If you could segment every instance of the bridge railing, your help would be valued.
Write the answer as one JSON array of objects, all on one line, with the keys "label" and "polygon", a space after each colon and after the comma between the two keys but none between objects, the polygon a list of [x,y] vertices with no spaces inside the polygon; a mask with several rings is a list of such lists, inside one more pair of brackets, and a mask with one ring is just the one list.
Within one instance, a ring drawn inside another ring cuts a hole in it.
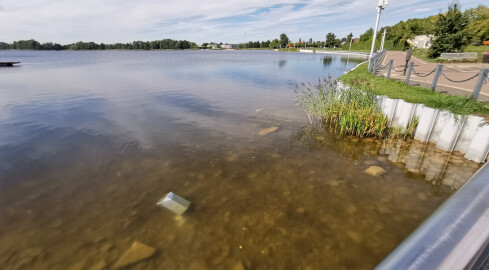
[{"label": "bridge railing", "polygon": [[489,163],[486,163],[466,184],[453,195],[433,214],[378,265],[375,269],[379,270],[396,269],[481,269],[488,262],[489,224]]}]

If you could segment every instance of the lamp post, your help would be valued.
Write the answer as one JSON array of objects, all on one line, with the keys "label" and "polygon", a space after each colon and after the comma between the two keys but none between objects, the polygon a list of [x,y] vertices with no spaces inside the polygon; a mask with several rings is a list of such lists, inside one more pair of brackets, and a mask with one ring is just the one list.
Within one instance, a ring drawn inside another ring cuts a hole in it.
[{"label": "lamp post", "polygon": [[378,1],[377,10],[377,18],[375,27],[371,50],[369,60],[369,64],[373,55],[377,33],[378,26],[380,19],[381,11],[387,7],[388,3],[388,1],[386,0],[380,0]]},{"label": "lamp post", "polygon": [[381,50],[382,50],[384,49],[386,34],[387,25],[384,29],[383,35],[381,43]]}]

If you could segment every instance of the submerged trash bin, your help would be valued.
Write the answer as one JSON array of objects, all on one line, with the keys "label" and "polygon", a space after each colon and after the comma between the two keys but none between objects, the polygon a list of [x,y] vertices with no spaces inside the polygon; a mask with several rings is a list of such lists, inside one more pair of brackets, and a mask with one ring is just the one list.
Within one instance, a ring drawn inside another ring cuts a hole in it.
[{"label": "submerged trash bin", "polygon": [[162,198],[157,202],[157,205],[165,208],[173,212],[177,215],[181,215],[187,210],[190,205],[190,201],[187,200],[177,195],[172,192],[169,192]]}]

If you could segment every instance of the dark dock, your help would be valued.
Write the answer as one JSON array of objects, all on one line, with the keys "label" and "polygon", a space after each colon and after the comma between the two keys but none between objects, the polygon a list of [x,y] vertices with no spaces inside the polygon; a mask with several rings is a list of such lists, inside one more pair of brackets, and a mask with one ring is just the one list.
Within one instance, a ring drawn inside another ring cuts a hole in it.
[{"label": "dark dock", "polygon": [[13,61],[11,62],[0,62],[0,67],[11,67],[15,65],[13,64],[17,64],[21,63],[17,61]]}]

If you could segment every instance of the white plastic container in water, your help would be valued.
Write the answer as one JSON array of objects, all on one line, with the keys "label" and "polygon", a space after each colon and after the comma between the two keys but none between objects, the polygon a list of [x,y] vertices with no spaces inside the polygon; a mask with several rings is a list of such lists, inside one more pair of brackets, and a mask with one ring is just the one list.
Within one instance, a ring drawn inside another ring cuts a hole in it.
[{"label": "white plastic container in water", "polygon": [[415,134],[415,139],[416,139],[422,142],[427,142],[430,138],[431,133],[437,118],[439,111],[439,110],[423,106],[423,107],[418,115],[418,125]]},{"label": "white plastic container in water", "polygon": [[171,211],[180,216],[181,215],[187,210],[190,205],[190,201],[187,200],[177,195],[172,192],[171,192],[167,194],[157,202],[157,205],[166,208]]},{"label": "white plastic container in water", "polygon": [[462,117],[458,117],[452,114],[451,114],[449,118],[445,122],[445,124],[440,134],[437,142],[437,146],[445,151],[452,152],[464,125],[464,120]]},{"label": "white plastic container in water", "polygon": [[489,152],[489,126],[487,123],[486,125],[478,127],[470,143],[466,153],[465,157],[476,162],[484,162]]}]

